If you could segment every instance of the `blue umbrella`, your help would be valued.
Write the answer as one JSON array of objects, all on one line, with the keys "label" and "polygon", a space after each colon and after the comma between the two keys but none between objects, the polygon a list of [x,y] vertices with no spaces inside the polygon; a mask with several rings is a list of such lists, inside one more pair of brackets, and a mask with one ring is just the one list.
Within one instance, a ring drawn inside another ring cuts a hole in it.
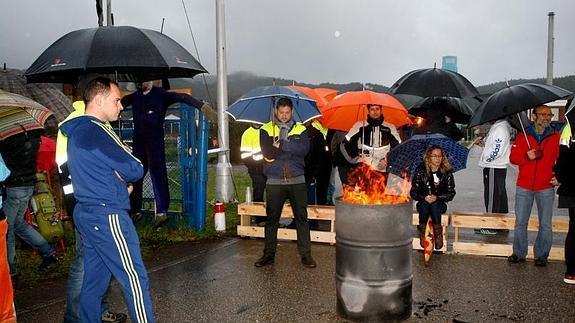
[{"label": "blue umbrella", "polygon": [[251,90],[241,97],[228,108],[227,113],[233,117],[237,121],[264,124],[272,120],[274,105],[279,98],[284,97],[291,99],[293,104],[293,115],[295,122],[304,123],[314,118],[321,116],[320,112],[315,101],[301,92],[284,86],[263,86]]},{"label": "blue umbrella", "polygon": [[442,148],[447,156],[448,160],[452,167],[454,172],[466,168],[467,157],[469,150],[455,141],[441,134],[430,134],[426,135],[415,135],[401,144],[390,150],[388,157],[388,171],[394,174],[401,176],[403,171],[407,170],[411,179],[417,166],[422,163],[425,151],[429,145],[436,145]]}]

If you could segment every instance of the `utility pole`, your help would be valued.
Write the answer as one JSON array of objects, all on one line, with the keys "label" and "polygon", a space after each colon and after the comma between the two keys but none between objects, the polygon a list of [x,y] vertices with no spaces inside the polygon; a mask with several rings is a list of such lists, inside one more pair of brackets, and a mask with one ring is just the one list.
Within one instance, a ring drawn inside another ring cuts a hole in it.
[{"label": "utility pole", "polygon": [[553,85],[553,69],[554,47],[554,12],[548,12],[548,35],[547,58],[547,71],[546,84]]},{"label": "utility pole", "polygon": [[108,26],[112,26],[114,25],[113,21],[112,6],[112,0],[107,0],[107,7],[106,12],[107,16],[106,25]]},{"label": "utility pole", "polygon": [[216,52],[217,56],[217,103],[218,125],[218,139],[220,147],[220,151],[218,154],[218,162],[216,168],[216,200],[225,203],[232,201],[234,194],[234,188],[231,173],[231,166],[229,158],[229,143],[228,116],[226,112],[228,105],[227,80],[227,73],[225,47],[225,15],[224,0],[216,0],[216,40],[217,48]]}]

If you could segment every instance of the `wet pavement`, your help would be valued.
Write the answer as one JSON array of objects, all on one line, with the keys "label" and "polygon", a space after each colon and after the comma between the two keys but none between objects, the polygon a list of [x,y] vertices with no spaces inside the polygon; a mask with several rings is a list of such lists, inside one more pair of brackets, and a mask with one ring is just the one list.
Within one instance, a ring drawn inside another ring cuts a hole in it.
[{"label": "wet pavement", "polygon": [[[300,263],[295,242],[280,241],[274,265],[257,269],[253,264],[260,257],[263,247],[263,240],[228,237],[220,240],[193,242],[167,248],[148,263],[152,299],[157,322],[346,322],[336,314],[335,269],[335,246],[314,243],[311,249],[319,267],[313,269],[304,268]],[[422,253],[413,250],[413,314],[409,321],[463,322],[506,321],[537,322],[575,322],[575,286],[565,284],[562,280],[565,268],[563,262],[550,262],[547,267],[535,267],[532,261],[519,264],[509,264],[505,258],[440,254],[434,254],[429,268],[423,266]],[[65,279],[40,285],[16,292],[16,303],[19,322],[61,322],[65,305]],[[456,174],[457,195],[449,210],[483,212],[481,172],[472,153],[467,169]],[[110,289],[109,300],[114,311],[127,311],[120,288],[115,282]],[[476,235],[471,231],[465,235],[470,239],[495,239],[510,241],[513,233],[491,237]],[[516,170],[510,169],[508,176],[508,191],[512,208]],[[563,237],[557,234],[555,243],[561,244]],[[555,209],[557,215],[565,215],[564,210]]]},{"label": "wet pavement", "polygon": [[[336,313],[335,276],[335,246],[314,243],[312,250],[319,267],[310,270],[300,264],[295,242],[279,242],[275,265],[259,268],[253,266],[263,248],[263,240],[230,238],[223,241],[208,241],[189,245],[180,257],[158,265],[149,267],[154,310],[157,322],[343,322]],[[532,262],[512,265],[500,258],[435,254],[428,268],[423,267],[422,253],[413,251],[413,314],[410,320],[469,322],[498,321],[517,321],[572,322],[575,315],[575,287],[561,282],[565,266],[560,262],[552,262],[546,267],[535,267]],[[18,293],[16,306],[19,312],[19,322],[61,322],[65,305],[62,282],[61,286],[43,287]],[[113,284],[109,297],[112,309],[127,312],[118,284]]]}]

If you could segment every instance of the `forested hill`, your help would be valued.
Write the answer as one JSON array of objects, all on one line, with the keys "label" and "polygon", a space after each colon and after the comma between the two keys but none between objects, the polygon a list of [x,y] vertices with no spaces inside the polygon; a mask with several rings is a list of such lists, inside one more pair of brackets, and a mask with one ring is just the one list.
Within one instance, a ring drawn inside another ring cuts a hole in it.
[{"label": "forested hill", "polygon": [[[229,104],[233,103],[238,98],[243,94],[256,87],[261,86],[272,85],[275,80],[275,85],[292,85],[294,81],[285,79],[257,75],[249,72],[239,72],[228,75],[228,82]],[[192,79],[175,79],[171,81],[172,88],[192,88],[194,95],[199,98],[215,102],[216,96],[216,75],[205,75],[205,84],[203,75],[199,75]],[[330,83],[312,84],[295,82],[296,85],[312,87],[323,87],[335,89],[341,92],[361,90],[365,86],[358,82],[342,84]],[[575,93],[575,75],[561,77],[555,78],[553,84],[571,91]],[[490,94],[503,88],[507,85],[505,81],[484,85],[476,86],[481,94]],[[389,92],[389,87],[377,84],[367,83],[364,88],[379,92]],[[545,83],[545,78],[538,78],[536,79],[525,79],[509,80],[510,85],[530,82],[537,83]],[[206,83],[210,95],[206,95]]]}]

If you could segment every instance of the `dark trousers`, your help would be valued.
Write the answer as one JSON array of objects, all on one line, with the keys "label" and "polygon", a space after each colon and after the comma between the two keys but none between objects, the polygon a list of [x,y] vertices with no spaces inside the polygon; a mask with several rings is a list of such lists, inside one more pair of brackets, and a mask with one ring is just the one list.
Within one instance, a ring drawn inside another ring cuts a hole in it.
[{"label": "dark trousers", "polygon": [[265,227],[265,242],[264,255],[273,256],[275,255],[277,244],[277,233],[281,214],[285,201],[289,198],[296,226],[298,250],[301,256],[309,256],[311,253],[311,245],[309,224],[307,218],[307,190],[305,182],[300,184],[286,185],[266,185],[266,209],[267,219]]},{"label": "dark trousers", "polygon": [[337,166],[338,170],[338,172],[342,185],[344,185],[348,184],[348,174],[352,167],[351,165],[347,164],[342,164]]},{"label": "dark trousers", "polygon": [[571,207],[573,208],[569,208],[569,229],[566,237],[565,244],[565,256],[566,270],[566,274],[571,275],[575,275],[575,207]]},{"label": "dark trousers", "polygon": [[431,204],[425,201],[417,201],[416,208],[419,214],[419,224],[426,224],[430,216],[432,220],[433,224],[441,224],[441,215],[446,212],[447,208],[447,204],[444,202],[439,200]]},{"label": "dark trousers", "polygon": [[331,165],[326,165],[321,168],[319,175],[316,178],[316,203],[319,205],[328,205],[328,201],[327,197],[331,173],[331,169],[332,171]]},{"label": "dark trousers", "polygon": [[506,189],[506,180],[507,168],[484,168],[483,171],[484,195],[484,200],[486,212],[491,213],[508,213],[508,199]]},{"label": "dark trousers", "polygon": [[[156,213],[166,213],[168,209],[170,201],[169,187],[167,175],[165,156],[165,147],[163,137],[156,140],[147,139],[144,141],[135,141],[133,148],[133,155],[142,162],[144,171],[144,178],[149,169],[153,188],[154,196],[156,203]],[[131,213],[141,212],[143,189],[143,178],[133,184],[133,191],[130,196],[131,208]]]},{"label": "dark trousers", "polygon": [[264,195],[266,183],[266,176],[262,174],[250,174],[250,177],[252,181],[253,195],[253,201],[256,202],[264,202]]}]

